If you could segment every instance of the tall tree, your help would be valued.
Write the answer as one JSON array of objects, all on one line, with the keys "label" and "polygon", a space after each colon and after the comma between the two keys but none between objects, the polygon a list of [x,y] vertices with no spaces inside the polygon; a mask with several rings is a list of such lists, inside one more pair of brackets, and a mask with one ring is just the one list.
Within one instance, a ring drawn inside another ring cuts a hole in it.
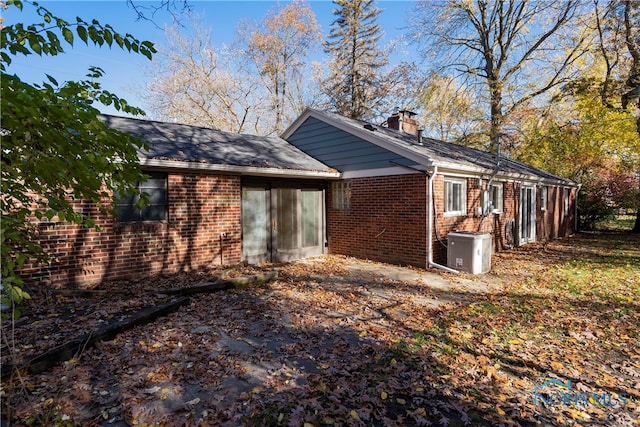
[{"label": "tall tree", "polygon": [[634,115],[618,107],[614,108],[603,105],[599,97],[600,86],[593,86],[573,88],[565,87],[562,97],[546,112],[532,111],[527,120],[523,119],[522,128],[528,122],[529,129],[522,134],[522,141],[516,153],[517,159],[542,168],[558,175],[572,179],[582,185],[579,202],[581,226],[592,227],[595,222],[613,213],[618,208],[638,208],[638,192],[629,191],[628,185],[623,186],[619,184],[636,181],[635,172],[640,162],[640,139],[637,134]]},{"label": "tall tree", "polygon": [[[583,193],[605,194],[608,205],[636,209],[636,223],[633,231],[640,232],[640,120],[638,113],[640,94],[640,6],[638,2],[619,0],[609,0],[605,1],[593,0],[593,19],[596,36],[594,46],[590,53],[589,67],[583,67],[581,75],[566,86],[565,91],[582,98],[591,97],[600,102],[591,109],[599,108],[609,115],[616,115],[618,120],[608,117],[603,124],[607,128],[607,134],[597,138],[605,148],[608,144],[611,154],[599,157],[601,171],[593,175],[607,179],[590,180],[584,183]],[[629,191],[621,182],[629,183],[634,181],[637,183],[635,192]],[[627,128],[626,137],[616,134],[616,130]],[[583,127],[588,124],[583,119],[577,122],[574,117],[574,123]],[[598,191],[604,184],[608,188],[606,192]],[[615,134],[615,144],[610,143]],[[635,132],[631,131],[635,123]],[[629,197],[635,193],[635,199]],[[597,200],[596,196],[589,200]]]},{"label": "tall tree", "polygon": [[414,18],[414,35],[421,46],[425,56],[440,66],[468,79],[469,84],[478,82],[482,84],[489,117],[488,137],[490,146],[496,147],[506,117],[522,106],[526,106],[531,100],[556,88],[564,82],[575,61],[582,53],[587,34],[579,32],[581,2],[577,0],[567,0],[562,2],[518,0],[486,0],[464,1],[445,0],[437,2],[422,1]]},{"label": "tall tree", "polygon": [[147,2],[136,0],[127,0],[126,2],[135,12],[138,20],[153,21],[156,14],[161,11],[165,11],[172,15],[174,21],[179,22],[182,15],[191,11],[191,8],[189,0],[157,0],[153,2]]},{"label": "tall tree", "polygon": [[246,46],[246,55],[255,66],[271,99],[271,108],[275,116],[274,131],[279,134],[284,130],[284,123],[300,113],[303,84],[302,85],[304,61],[310,51],[321,42],[322,35],[314,14],[310,6],[302,0],[297,0],[280,9],[271,10],[263,21],[258,25],[241,25],[239,32]]},{"label": "tall tree", "polygon": [[141,143],[127,134],[109,129],[99,118],[95,104],[113,105],[116,109],[133,114],[143,114],[141,110],[131,106],[123,99],[101,88],[99,79],[104,73],[98,68],[91,68],[85,81],[69,81],[59,85],[53,76],[48,76],[48,81],[38,85],[25,83],[16,75],[8,74],[7,67],[16,55],[56,55],[64,53],[64,45],[72,46],[76,41],[99,46],[117,47],[151,57],[155,50],[151,42],[140,41],[129,34],[123,35],[96,20],[88,22],[80,18],[70,22],[56,16],[35,2],[8,0],[4,6],[22,10],[24,6],[34,7],[42,22],[30,24],[17,23],[2,27],[0,34],[0,119],[2,123],[2,138],[0,196],[2,219],[0,227],[2,288],[2,297],[16,303],[27,296],[20,288],[22,282],[15,271],[26,262],[42,259],[46,256],[35,238],[37,233],[36,220],[41,219],[67,221],[89,227],[95,224],[90,212],[75,210],[71,199],[92,201],[104,214],[113,210],[111,194],[129,190],[144,176],[140,173],[137,150]]},{"label": "tall tree", "polygon": [[620,62],[624,62],[625,26],[624,9],[619,1],[610,0],[603,4],[598,0],[594,0],[593,20],[597,36],[595,42],[594,56],[603,63],[603,71],[602,76],[596,76],[592,84],[600,84],[600,99],[602,104],[612,108],[620,95],[620,77],[617,73],[622,66]]},{"label": "tall tree", "polygon": [[[625,83],[629,90],[622,95],[622,105],[625,109],[630,105],[635,104],[637,119],[637,130],[640,136],[640,117],[637,113],[640,108],[640,5],[637,1],[627,0],[623,0],[624,9],[625,41],[632,60],[631,66]],[[638,204],[635,223],[632,231],[636,233],[640,233],[640,163],[635,172],[638,179]]]},{"label": "tall tree", "polygon": [[375,7],[373,0],[334,0],[334,4],[339,7],[332,12],[336,17],[331,27],[329,38],[325,45],[325,51],[332,56],[329,65],[331,75],[322,83],[322,89],[338,113],[356,119],[363,119],[372,115],[372,105],[381,98],[379,91],[379,71],[388,64],[388,60],[378,45],[382,32],[376,21],[380,10]]},{"label": "tall tree", "polygon": [[[640,108],[640,3],[632,0],[622,0],[625,36],[625,42],[632,60],[627,79],[625,83],[629,90],[623,95],[622,104],[624,109],[631,103],[635,103],[636,107]],[[640,117],[638,120],[638,131],[640,134]]]},{"label": "tall tree", "polygon": [[149,72],[153,78],[142,95],[152,113],[164,120],[214,128],[231,132],[260,134],[269,132],[266,117],[268,108],[259,101],[260,83],[244,67],[242,62],[237,60],[241,52],[231,47],[218,48],[213,43],[210,29],[203,25],[201,17],[191,14],[184,24],[166,28],[168,44],[159,48],[156,59],[149,68]]},{"label": "tall tree", "polygon": [[472,138],[480,131],[478,123],[482,121],[483,113],[478,100],[474,93],[458,85],[455,79],[449,76],[442,76],[434,72],[429,77],[426,83],[420,90],[418,101],[418,107],[420,111],[420,124],[424,126],[425,134],[434,138],[449,141],[467,141]]}]

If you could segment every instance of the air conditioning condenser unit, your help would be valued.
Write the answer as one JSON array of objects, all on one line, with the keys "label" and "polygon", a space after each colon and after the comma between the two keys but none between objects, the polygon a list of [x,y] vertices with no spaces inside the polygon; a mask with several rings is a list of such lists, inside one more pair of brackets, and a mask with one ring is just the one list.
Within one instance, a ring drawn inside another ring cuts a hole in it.
[{"label": "air conditioning condenser unit", "polygon": [[448,267],[473,274],[481,274],[490,271],[491,267],[492,243],[492,238],[491,234],[460,231],[456,231],[448,234],[447,257]]}]

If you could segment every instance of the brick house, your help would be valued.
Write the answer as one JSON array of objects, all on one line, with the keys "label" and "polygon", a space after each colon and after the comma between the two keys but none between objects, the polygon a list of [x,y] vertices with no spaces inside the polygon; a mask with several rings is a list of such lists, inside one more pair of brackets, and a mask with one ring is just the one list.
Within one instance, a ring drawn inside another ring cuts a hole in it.
[{"label": "brick house", "polygon": [[389,118],[384,127],[308,108],[282,135],[292,145],[341,173],[340,180],[332,181],[328,188],[327,231],[329,251],[378,261],[419,266],[447,267],[447,234],[457,230],[485,233],[492,236],[494,250],[501,250],[535,241],[564,237],[575,231],[578,184],[508,158],[499,158],[494,154],[454,144],[422,137],[413,113],[401,110]]},{"label": "brick house", "polygon": [[[412,114],[402,111],[390,117],[386,126],[379,126],[308,108],[279,138],[233,134],[200,127],[102,115],[109,126],[147,141],[149,149],[139,151],[141,166],[150,177],[138,187],[150,195],[150,205],[136,210],[136,198],[119,199],[117,217],[98,217],[99,231],[59,222],[40,222],[40,240],[52,260],[46,265],[27,265],[20,273],[28,281],[83,286],[103,281],[193,270],[241,262],[284,261],[328,252],[399,264],[442,267],[447,261],[447,235],[454,230],[479,231],[492,234],[494,251],[529,242],[566,236],[574,231],[577,184],[507,158],[497,162],[495,154],[421,137]],[[78,208],[88,213],[95,207],[78,201]]]},{"label": "brick house", "polygon": [[[132,134],[148,142],[149,149],[139,151],[142,168],[151,178],[139,184],[140,190],[150,194],[150,204],[141,210],[135,208],[136,197],[120,200],[118,218],[97,216],[101,231],[58,222],[43,222],[39,224],[40,241],[52,259],[47,265],[27,265],[20,273],[26,280],[65,285],[85,286],[108,280],[196,270],[216,265],[231,265],[246,259],[251,262],[284,260],[323,253],[325,249],[325,181],[339,177],[338,173],[279,138],[232,134],[199,127],[110,116],[102,116],[110,127]],[[77,207],[88,213],[95,209],[91,204],[78,202]]]}]

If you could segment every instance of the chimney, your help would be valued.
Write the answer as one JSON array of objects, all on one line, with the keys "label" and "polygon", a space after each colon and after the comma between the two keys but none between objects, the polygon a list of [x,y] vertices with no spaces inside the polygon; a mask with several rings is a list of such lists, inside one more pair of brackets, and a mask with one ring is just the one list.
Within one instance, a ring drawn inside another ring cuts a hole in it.
[{"label": "chimney", "polygon": [[416,113],[406,110],[400,110],[387,119],[387,124],[388,128],[397,130],[401,130],[407,133],[417,135],[418,131],[418,123],[416,119],[415,120]]}]

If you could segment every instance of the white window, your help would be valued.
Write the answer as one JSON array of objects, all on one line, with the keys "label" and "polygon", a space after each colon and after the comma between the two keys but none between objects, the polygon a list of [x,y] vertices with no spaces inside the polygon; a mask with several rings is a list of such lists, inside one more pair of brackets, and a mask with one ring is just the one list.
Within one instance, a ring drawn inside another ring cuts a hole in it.
[{"label": "white window", "polygon": [[351,192],[350,185],[350,181],[341,181],[337,182],[332,182],[332,205],[334,209],[341,210],[346,210],[350,209]]},{"label": "white window", "polygon": [[487,202],[488,200],[487,213],[499,213],[503,212],[503,183],[492,183],[488,189]]},{"label": "white window", "polygon": [[467,184],[466,179],[451,178],[445,177],[444,180],[444,186],[445,214],[452,216],[455,215],[466,215]]},{"label": "white window", "polygon": [[540,197],[541,209],[542,211],[546,211],[548,206],[547,202],[548,196],[548,187],[544,186],[540,188]]},{"label": "white window", "polygon": [[565,217],[569,216],[569,209],[570,193],[570,189],[565,189],[564,192],[564,215]]}]

